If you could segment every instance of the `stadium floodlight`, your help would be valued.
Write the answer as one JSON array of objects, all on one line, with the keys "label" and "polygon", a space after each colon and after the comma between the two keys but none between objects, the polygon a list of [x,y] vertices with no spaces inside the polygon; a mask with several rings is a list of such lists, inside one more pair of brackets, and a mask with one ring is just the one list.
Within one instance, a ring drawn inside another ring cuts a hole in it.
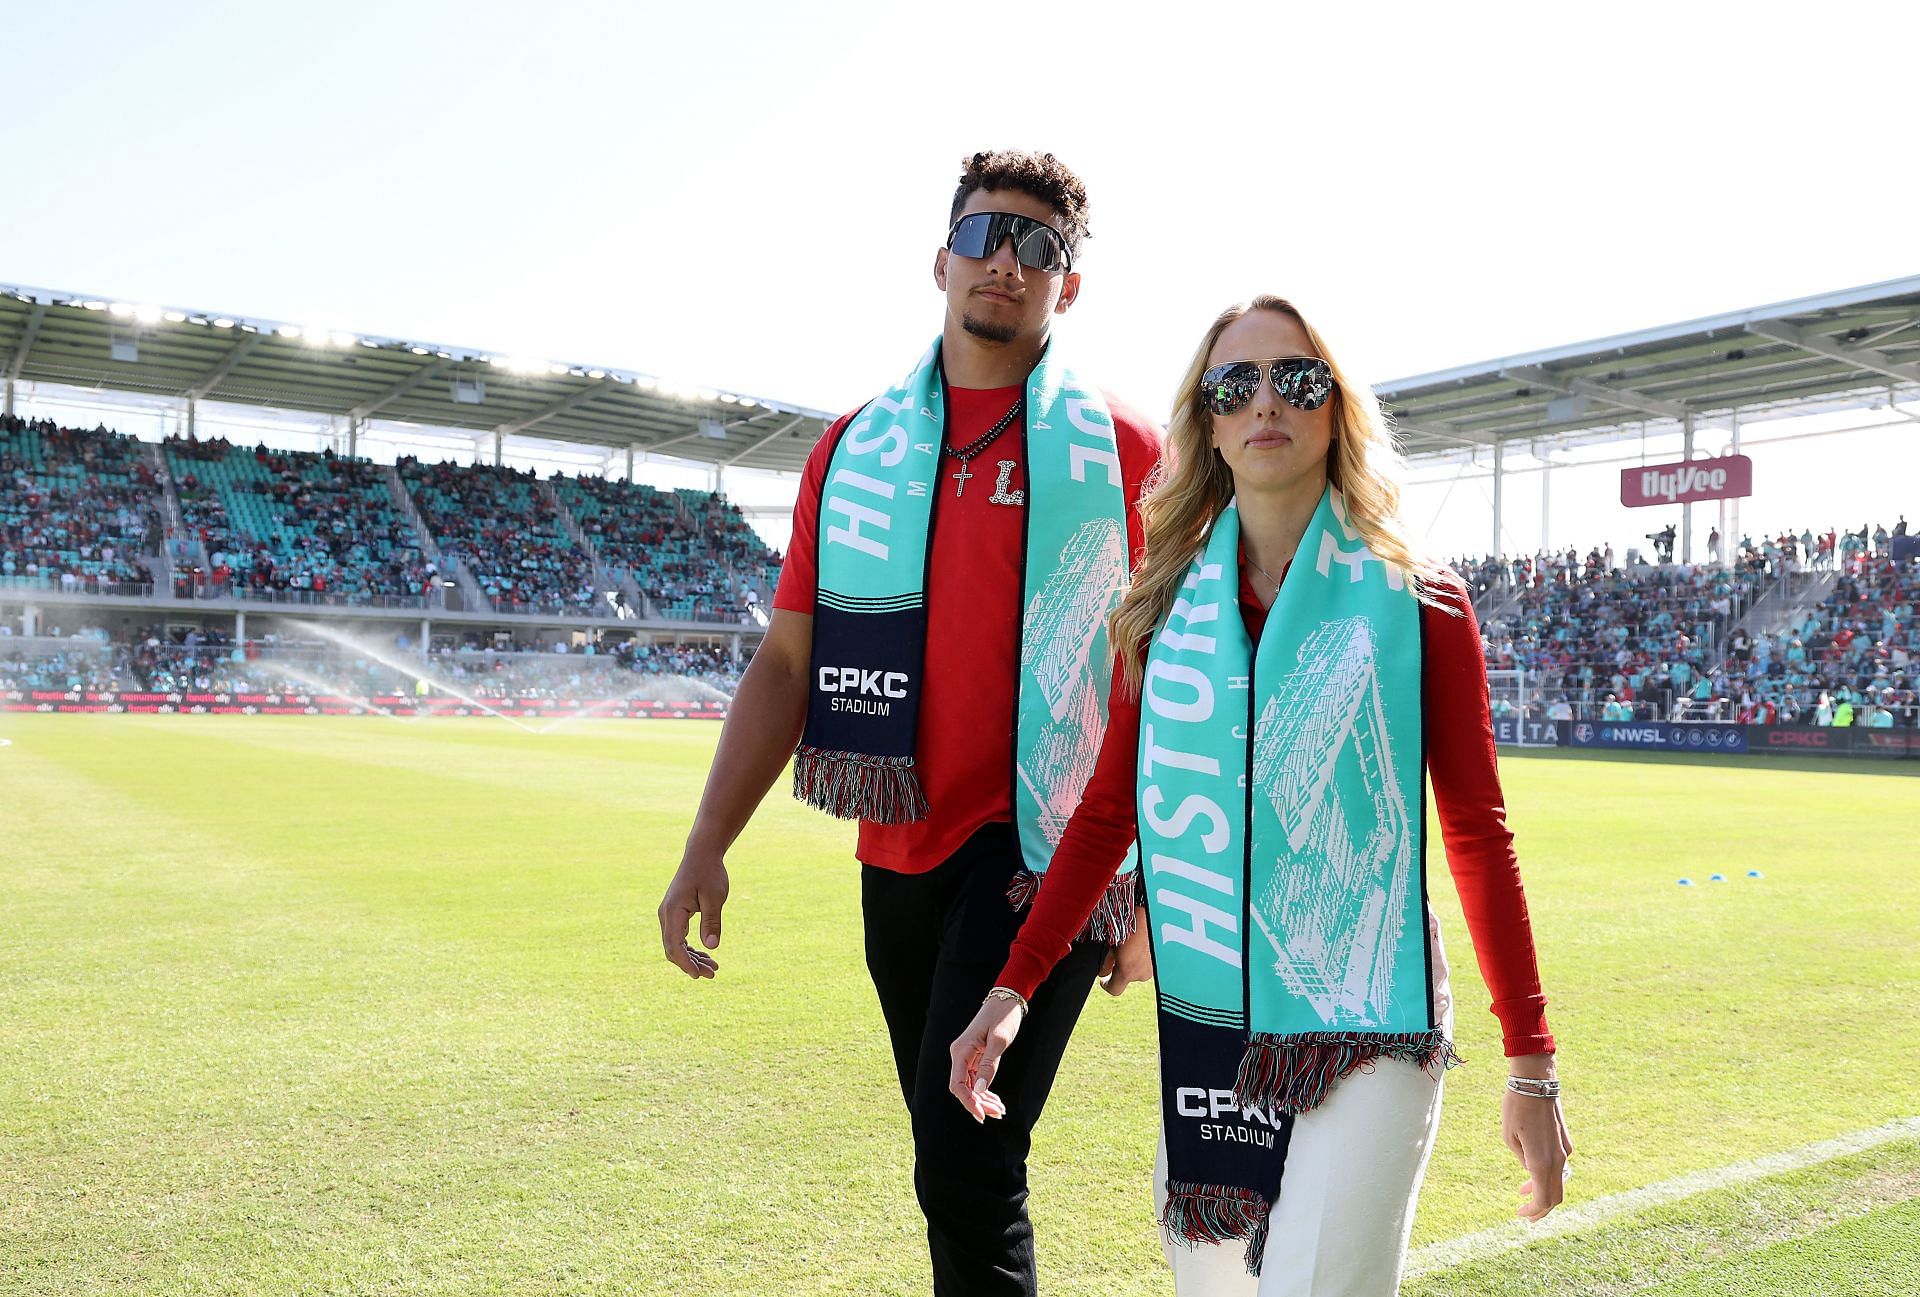
[{"label": "stadium floodlight", "polygon": [[375,339],[363,338],[359,340],[360,345],[370,348],[379,349],[382,344]]},{"label": "stadium floodlight", "polygon": [[759,403],[753,398],[741,396],[734,399],[743,407],[754,407]]},{"label": "stadium floodlight", "polygon": [[738,398],[732,394],[723,392],[718,394],[718,399],[723,403],[734,404],[738,404]]},{"label": "stadium floodlight", "polygon": [[698,388],[697,393],[702,400],[711,401],[717,400],[720,394],[717,390],[709,388]]},{"label": "stadium floodlight", "polygon": [[162,311],[156,306],[143,304],[135,307],[133,311],[133,317],[139,323],[149,325],[158,323],[162,317]]},{"label": "stadium floodlight", "polygon": [[107,309],[107,305],[106,301],[95,299],[81,301],[82,307],[87,310],[96,311]]},{"label": "stadium floodlight", "polygon": [[276,335],[286,338],[296,338],[301,336],[302,331],[298,326],[282,325],[275,329]]},{"label": "stadium floodlight", "polygon": [[603,379],[606,375],[604,370],[596,369],[587,370],[586,377],[597,380]]},{"label": "stadium floodlight", "polygon": [[230,329],[234,327],[236,322],[233,319],[225,317],[217,317],[212,322],[215,328]]},{"label": "stadium floodlight", "polygon": [[412,353],[418,356],[425,356],[430,354],[427,348],[416,345],[409,348]]},{"label": "stadium floodlight", "polygon": [[329,340],[333,345],[343,347],[350,347],[358,341],[357,337],[350,333],[339,331],[329,333]]},{"label": "stadium floodlight", "polygon": [[109,305],[109,313],[117,318],[128,318],[132,316],[135,308],[130,304],[122,302],[116,302]]},{"label": "stadium floodlight", "polygon": [[570,372],[567,365],[559,363],[553,363],[546,366],[547,372],[552,375],[557,376],[564,376]]},{"label": "stadium floodlight", "polygon": [[635,375],[631,380],[638,390],[656,390],[660,385],[658,380],[649,376],[641,375]]},{"label": "stadium floodlight", "polygon": [[170,323],[179,323],[186,322],[188,318],[185,313],[176,311],[166,311],[163,318]]}]

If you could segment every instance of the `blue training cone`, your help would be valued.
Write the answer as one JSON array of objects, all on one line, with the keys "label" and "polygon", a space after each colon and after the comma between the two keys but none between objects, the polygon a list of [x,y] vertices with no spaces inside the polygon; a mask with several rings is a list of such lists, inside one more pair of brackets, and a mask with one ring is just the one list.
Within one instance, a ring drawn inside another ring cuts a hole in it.
[{"label": "blue training cone", "polygon": [[1678,880],[1678,885],[1683,886],[1692,886],[1694,882],[1689,878],[1682,878]]},{"label": "blue training cone", "polygon": [[1754,870],[1747,871],[1747,878],[1758,879],[1763,877],[1762,871]]},{"label": "blue training cone", "polygon": [[1727,882],[1726,875],[1717,873],[1710,876],[1710,881],[1719,882]]}]

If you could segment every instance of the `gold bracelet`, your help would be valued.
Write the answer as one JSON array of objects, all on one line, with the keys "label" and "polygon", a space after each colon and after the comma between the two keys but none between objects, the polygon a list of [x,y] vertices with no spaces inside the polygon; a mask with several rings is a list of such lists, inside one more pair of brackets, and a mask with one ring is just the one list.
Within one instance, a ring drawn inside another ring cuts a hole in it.
[{"label": "gold bracelet", "polygon": [[996,1000],[1009,1001],[1018,1005],[1021,1010],[1023,1017],[1031,1010],[1028,1000],[1015,990],[1002,986],[996,986],[989,991],[983,1000],[983,1004]]}]

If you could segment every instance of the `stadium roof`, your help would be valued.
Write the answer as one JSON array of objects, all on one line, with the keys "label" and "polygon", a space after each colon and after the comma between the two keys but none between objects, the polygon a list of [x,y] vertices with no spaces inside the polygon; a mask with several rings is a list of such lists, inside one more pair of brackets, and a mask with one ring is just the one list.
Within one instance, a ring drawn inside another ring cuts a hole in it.
[{"label": "stadium roof", "polygon": [[347,419],[393,421],[486,434],[526,436],[672,456],[699,463],[797,472],[833,415],[752,395],[684,385],[632,370],[517,358],[474,348],[310,328],[252,317],[138,304],[88,295],[0,284],[0,378],[323,414]]},{"label": "stadium roof", "polygon": [[1381,383],[1376,390],[1402,431],[1407,455],[1425,457],[1517,440],[1606,441],[1652,425],[1679,425],[1691,418],[1739,413],[1742,419],[1864,405],[1920,392],[1920,275]]},{"label": "stadium roof", "polygon": [[[482,349],[317,329],[244,316],[144,305],[73,293],[0,285],[0,378],[294,411],[659,453],[696,463],[797,472],[832,414],[747,394],[692,387],[633,370],[511,357]],[[1376,390],[1399,426],[1410,458],[1435,458],[1514,441],[1602,442],[1707,416],[1767,417],[1865,405],[1920,391],[1920,275],[1386,382]]]}]

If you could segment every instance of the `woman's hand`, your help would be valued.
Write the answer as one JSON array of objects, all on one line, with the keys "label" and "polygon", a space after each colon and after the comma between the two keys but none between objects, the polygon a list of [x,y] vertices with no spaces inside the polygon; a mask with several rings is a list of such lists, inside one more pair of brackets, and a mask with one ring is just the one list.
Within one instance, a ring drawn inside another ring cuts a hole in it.
[{"label": "woman's hand", "polygon": [[1099,983],[1109,994],[1118,997],[1131,984],[1152,981],[1153,968],[1146,912],[1143,906],[1136,909],[1133,931],[1121,944],[1110,948],[1099,974]]},{"label": "woman's hand", "polygon": [[962,1034],[951,1045],[950,1091],[976,1121],[1004,1116],[1005,1104],[989,1088],[997,1070],[999,1060],[1016,1037],[1025,1012],[1015,1001],[995,998],[986,1000]]},{"label": "woman's hand", "polygon": [[[1502,1140],[1521,1162],[1529,1177],[1518,1190],[1524,1200],[1515,1214],[1533,1223],[1542,1219],[1564,1199],[1564,1184],[1573,1148],[1559,1098],[1545,1099],[1505,1090],[1502,1106]],[[1508,1059],[1511,1075],[1542,1079],[1554,1077],[1553,1055],[1537,1054]]]}]

